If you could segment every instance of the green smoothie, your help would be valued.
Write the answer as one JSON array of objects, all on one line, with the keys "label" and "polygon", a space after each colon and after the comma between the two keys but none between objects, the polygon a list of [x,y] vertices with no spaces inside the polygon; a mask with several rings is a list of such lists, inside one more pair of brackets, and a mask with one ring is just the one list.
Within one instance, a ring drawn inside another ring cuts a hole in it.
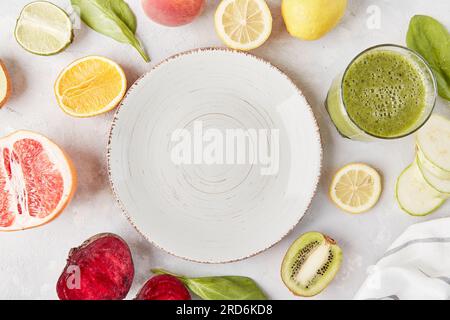
[{"label": "green smoothie", "polygon": [[402,55],[391,51],[378,50],[363,55],[351,64],[344,76],[342,86],[342,96],[348,115],[358,127],[370,134],[381,137],[392,137],[399,136],[409,131],[419,120],[426,105],[426,89],[425,80],[421,72],[413,61]]},{"label": "green smoothie", "polygon": [[427,120],[433,109],[436,97],[436,87],[434,77],[431,70],[421,57],[407,48],[395,45],[386,44],[372,47],[359,54],[350,64],[345,72],[337,76],[332,83],[326,101],[327,110],[334,124],[342,136],[356,140],[369,141],[379,138],[398,138],[409,134],[417,130]]}]

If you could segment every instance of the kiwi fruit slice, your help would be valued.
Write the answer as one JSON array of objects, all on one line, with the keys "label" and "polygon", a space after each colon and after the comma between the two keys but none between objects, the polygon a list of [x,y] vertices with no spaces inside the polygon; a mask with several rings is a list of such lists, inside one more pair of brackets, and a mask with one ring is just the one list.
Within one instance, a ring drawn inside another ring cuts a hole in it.
[{"label": "kiwi fruit slice", "polygon": [[282,262],[281,271],[282,280],[291,292],[296,295],[307,297],[313,296],[321,292],[332,281],[339,269],[342,261],[342,250],[333,239],[319,232],[309,232],[300,236],[289,248]]}]

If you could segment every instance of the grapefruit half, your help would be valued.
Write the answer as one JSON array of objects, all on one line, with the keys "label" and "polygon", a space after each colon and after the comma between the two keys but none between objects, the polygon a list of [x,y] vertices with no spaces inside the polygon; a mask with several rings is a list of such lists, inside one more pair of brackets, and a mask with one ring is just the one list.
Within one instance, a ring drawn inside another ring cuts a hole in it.
[{"label": "grapefruit half", "polygon": [[74,194],[76,183],[76,172],[70,160],[58,146],[47,138],[37,133],[26,131],[18,131],[0,139],[0,231],[15,231],[27,229],[39,226],[49,222],[60,214],[70,201]]}]

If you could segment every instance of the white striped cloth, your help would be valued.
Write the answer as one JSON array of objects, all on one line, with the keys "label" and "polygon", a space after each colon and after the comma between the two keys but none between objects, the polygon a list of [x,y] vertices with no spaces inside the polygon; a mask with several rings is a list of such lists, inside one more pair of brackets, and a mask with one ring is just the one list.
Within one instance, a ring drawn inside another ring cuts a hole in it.
[{"label": "white striped cloth", "polygon": [[450,299],[450,218],[442,218],[412,225],[392,244],[377,264],[369,269],[369,275],[357,293],[354,299],[383,299],[398,300],[403,299],[407,300],[424,299]]}]

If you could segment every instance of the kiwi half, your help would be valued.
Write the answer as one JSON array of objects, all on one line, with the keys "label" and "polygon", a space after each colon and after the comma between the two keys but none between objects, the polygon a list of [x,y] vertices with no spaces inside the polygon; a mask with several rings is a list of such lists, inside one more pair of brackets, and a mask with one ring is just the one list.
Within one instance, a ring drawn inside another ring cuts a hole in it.
[{"label": "kiwi half", "polygon": [[309,232],[300,236],[289,248],[283,260],[281,268],[281,273],[282,279],[285,284],[295,295],[307,297],[313,296],[321,292],[334,278],[340,267],[342,259],[342,250],[333,239],[318,232]]}]

